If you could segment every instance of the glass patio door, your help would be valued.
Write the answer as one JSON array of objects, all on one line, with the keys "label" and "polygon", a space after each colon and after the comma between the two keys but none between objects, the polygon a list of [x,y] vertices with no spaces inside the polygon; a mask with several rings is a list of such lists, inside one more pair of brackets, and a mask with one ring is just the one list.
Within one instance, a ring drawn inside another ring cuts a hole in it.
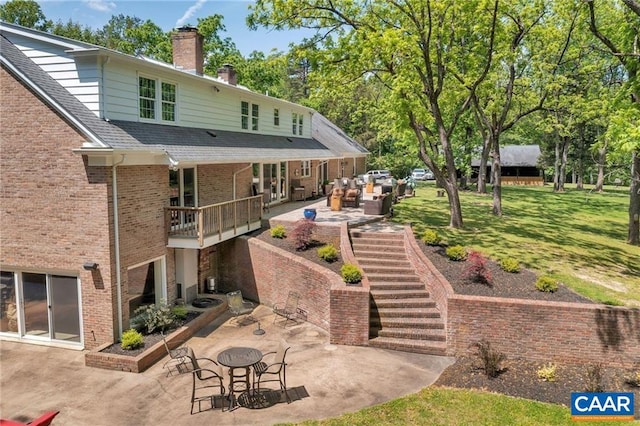
[{"label": "glass patio door", "polygon": [[22,273],[22,280],[23,309],[24,321],[24,335],[49,337],[50,333],[49,322],[49,307],[47,295],[46,275],[42,274],[28,273]]},{"label": "glass patio door", "polygon": [[288,197],[288,186],[286,181],[287,171],[287,166],[286,162],[281,162],[277,163],[266,163],[262,164],[263,172],[262,176],[263,180],[263,190],[270,193],[270,202],[278,202],[282,200],[286,200]]},{"label": "glass patio door", "polygon": [[76,277],[30,273],[22,273],[21,285],[23,329],[22,335],[69,342],[80,342],[80,309],[78,287],[78,281]]}]

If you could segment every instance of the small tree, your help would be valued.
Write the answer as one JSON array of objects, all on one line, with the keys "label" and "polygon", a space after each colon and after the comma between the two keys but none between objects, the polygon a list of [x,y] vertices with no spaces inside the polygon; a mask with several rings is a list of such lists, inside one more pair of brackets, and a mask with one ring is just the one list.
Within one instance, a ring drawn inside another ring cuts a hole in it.
[{"label": "small tree", "polygon": [[468,266],[465,271],[464,277],[473,281],[482,283],[487,284],[491,284],[492,279],[492,275],[490,271],[487,266],[487,259],[480,253],[476,251],[472,251],[469,255],[467,260]]},{"label": "small tree", "polygon": [[310,245],[312,240],[312,236],[313,232],[317,226],[314,221],[307,219],[302,219],[297,222],[295,227],[292,232],[292,237],[293,235],[295,249],[299,251],[306,250]]}]

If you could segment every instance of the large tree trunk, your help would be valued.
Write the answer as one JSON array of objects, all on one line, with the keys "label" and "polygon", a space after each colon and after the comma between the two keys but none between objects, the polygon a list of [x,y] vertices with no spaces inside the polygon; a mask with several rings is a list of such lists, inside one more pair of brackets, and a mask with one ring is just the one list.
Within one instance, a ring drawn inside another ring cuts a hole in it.
[{"label": "large tree trunk", "polygon": [[565,190],[566,169],[568,152],[568,147],[569,141],[568,137],[565,136],[560,138],[556,143],[556,147],[555,154],[556,155],[554,171],[554,192],[564,192]]},{"label": "large tree trunk", "polygon": [[604,183],[604,174],[606,159],[607,148],[606,143],[602,148],[598,149],[598,161],[597,166],[598,172],[597,179],[594,190],[598,192],[602,192]]},{"label": "large tree trunk", "polygon": [[477,193],[483,194],[487,192],[487,169],[486,165],[488,161],[491,146],[490,143],[490,139],[488,136],[484,138],[483,145],[482,153],[481,154],[479,170],[478,174]]},{"label": "large tree trunk", "polygon": [[492,139],[492,153],[493,195],[493,214],[497,216],[502,216],[501,193],[501,167],[499,138],[495,134]]},{"label": "large tree trunk", "polygon": [[629,222],[628,241],[629,244],[640,245],[640,152],[634,151],[632,154],[631,183],[630,188]]}]

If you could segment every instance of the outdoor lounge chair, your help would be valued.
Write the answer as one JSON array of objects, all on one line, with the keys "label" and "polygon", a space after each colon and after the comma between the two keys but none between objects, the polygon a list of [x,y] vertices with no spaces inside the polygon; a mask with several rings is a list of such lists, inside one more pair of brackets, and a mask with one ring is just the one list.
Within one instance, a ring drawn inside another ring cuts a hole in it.
[{"label": "outdoor lounge chair", "polygon": [[253,365],[254,378],[253,383],[254,390],[259,394],[261,385],[266,382],[279,382],[280,390],[284,392],[287,403],[290,403],[291,401],[287,392],[286,383],[286,362],[285,360],[287,352],[290,348],[285,346],[284,342],[281,342],[277,351],[268,352],[263,355],[263,360]]},{"label": "outdoor lounge chair", "polygon": [[49,426],[52,422],[55,417],[59,414],[59,411],[50,411],[45,413],[39,417],[31,421],[26,423],[10,420],[0,419],[0,426]]},{"label": "outdoor lounge chair", "polygon": [[291,291],[288,295],[286,302],[283,304],[275,304],[272,311],[276,314],[274,318],[274,324],[279,317],[285,318],[284,324],[285,328],[289,320],[296,321],[298,305],[300,297],[299,293]]},{"label": "outdoor lounge chair", "polygon": [[[223,383],[223,373],[221,368],[214,360],[207,358],[197,358],[192,349],[187,347],[187,357],[193,369],[192,374],[191,414],[194,414],[194,407],[197,402],[198,406],[198,412],[202,411],[202,402],[207,402],[211,404],[211,409],[215,408],[215,397],[223,398],[225,391]],[[207,361],[207,368],[202,368],[200,361]],[[212,391],[219,388],[219,392]]]},{"label": "outdoor lounge chair", "polygon": [[163,333],[163,340],[164,346],[170,358],[164,363],[163,368],[168,368],[167,376],[173,375],[173,369],[179,374],[186,372],[188,368],[186,363],[188,359],[188,347],[183,345],[172,349],[169,348],[169,345]]},{"label": "outdoor lounge chair", "polygon": [[[239,317],[243,315],[247,315],[251,313],[255,307],[253,303],[243,299],[242,294],[240,290],[235,290],[237,291],[230,292],[226,294],[227,301],[229,310],[235,317]],[[253,323],[253,318],[249,317]]]}]

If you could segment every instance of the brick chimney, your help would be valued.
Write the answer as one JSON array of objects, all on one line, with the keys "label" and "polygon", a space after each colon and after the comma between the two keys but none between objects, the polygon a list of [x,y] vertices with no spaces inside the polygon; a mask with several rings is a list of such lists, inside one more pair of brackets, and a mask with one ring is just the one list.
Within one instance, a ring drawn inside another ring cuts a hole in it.
[{"label": "brick chimney", "polygon": [[174,66],[188,72],[200,75],[203,75],[203,64],[204,60],[203,51],[203,36],[199,34],[197,28],[185,26],[180,28],[177,32],[172,34],[173,54],[173,60]]},{"label": "brick chimney", "polygon": [[228,64],[224,64],[222,67],[217,70],[218,77],[226,82],[231,85],[237,85],[237,75],[232,65]]}]

